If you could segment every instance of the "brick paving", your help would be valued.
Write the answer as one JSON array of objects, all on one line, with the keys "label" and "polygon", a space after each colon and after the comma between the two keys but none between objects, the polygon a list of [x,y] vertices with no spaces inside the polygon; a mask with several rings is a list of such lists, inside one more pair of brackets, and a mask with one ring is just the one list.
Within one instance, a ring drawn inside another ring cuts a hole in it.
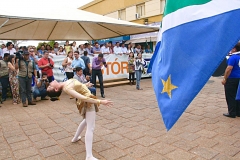
[{"label": "brick paving", "polygon": [[[100,110],[97,114],[96,126],[95,131],[93,149],[94,156],[102,160],[112,160],[116,159],[121,160],[166,160],[170,159],[177,160],[202,160],[206,159],[229,160],[240,160],[240,118],[230,119],[221,115],[227,111],[223,87],[221,84],[221,78],[211,78],[203,89],[194,100],[174,127],[168,132],[166,132],[155,98],[150,79],[143,79],[141,83],[144,90],[140,91],[136,90],[134,86],[120,86],[105,89],[106,97],[114,101],[114,107],[108,108],[101,106]],[[66,94],[63,94],[60,101],[56,102],[46,101],[39,101],[36,106],[31,106],[24,108],[20,105],[11,105],[11,100],[6,100],[0,109],[0,160],[7,160],[18,159],[39,160],[45,159],[50,160],[85,160],[84,136],[78,143],[71,143],[72,138],[78,125],[82,120],[74,103],[74,99],[70,99]]]}]

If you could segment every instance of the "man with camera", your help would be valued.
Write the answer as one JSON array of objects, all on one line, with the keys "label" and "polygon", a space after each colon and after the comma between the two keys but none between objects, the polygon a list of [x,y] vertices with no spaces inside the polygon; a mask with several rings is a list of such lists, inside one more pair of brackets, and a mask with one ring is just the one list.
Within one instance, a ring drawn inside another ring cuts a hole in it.
[{"label": "man with camera", "polygon": [[[19,81],[20,95],[23,105],[23,107],[27,107],[29,105],[36,105],[36,103],[32,101],[31,91],[32,79],[33,73],[35,77],[35,82],[36,84],[37,77],[37,73],[35,65],[35,62],[31,61],[29,58],[29,52],[25,51],[24,53],[23,51],[21,56],[19,52],[16,55],[16,60],[15,69],[17,70],[19,69],[18,77]],[[28,100],[28,104],[26,103],[26,99]]]},{"label": "man with camera", "polygon": [[52,82],[53,78],[53,70],[52,70],[54,67],[54,61],[53,63],[52,59],[48,58],[49,56],[49,52],[47,51],[42,52],[44,53],[42,58],[38,61],[38,67],[42,70],[40,71],[45,72],[47,73],[47,77],[49,81],[49,83]]},{"label": "man with camera", "polygon": [[105,59],[104,60],[103,55],[102,53],[97,56],[99,57],[94,57],[92,61],[92,84],[93,82],[95,89],[96,87],[96,76],[98,76],[99,84],[100,82],[100,87],[101,97],[104,98],[105,98],[104,92],[103,79],[101,68],[104,66],[107,67],[107,65]]},{"label": "man with camera", "polygon": [[47,78],[47,73],[43,72],[42,75],[42,77],[38,79],[38,81],[34,87],[33,94],[33,100],[34,98],[35,102],[37,97],[41,97],[41,100],[49,100],[46,98],[47,94],[47,88],[49,84],[49,82]]}]

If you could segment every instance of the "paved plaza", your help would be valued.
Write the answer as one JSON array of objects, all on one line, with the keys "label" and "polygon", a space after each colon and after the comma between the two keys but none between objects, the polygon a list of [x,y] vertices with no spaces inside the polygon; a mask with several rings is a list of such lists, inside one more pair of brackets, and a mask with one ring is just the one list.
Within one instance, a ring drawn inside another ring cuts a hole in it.
[{"label": "paved plaza", "polygon": [[[223,160],[240,159],[240,117],[233,119],[222,116],[227,110],[223,87],[221,84],[221,78],[212,78],[194,100],[174,127],[168,132],[166,131],[159,111],[150,79],[143,79],[141,82],[143,91],[136,90],[134,86],[119,86],[105,89],[106,98],[114,101],[114,106],[111,108],[101,106],[97,116],[96,126],[94,135],[93,152],[94,156],[102,160],[166,160],[170,159],[177,160],[201,160],[210,159]],[[79,114],[74,99],[70,99],[66,94],[62,94],[60,101],[55,102],[47,101],[38,101],[36,106],[30,106],[24,109],[21,104],[12,106],[10,98],[4,103],[0,109],[0,160],[22,159],[31,160],[39,160],[43,159],[52,160],[69,160],[73,159],[80,160],[85,160],[84,131],[81,141],[74,143],[70,142],[78,126],[82,119]]]}]

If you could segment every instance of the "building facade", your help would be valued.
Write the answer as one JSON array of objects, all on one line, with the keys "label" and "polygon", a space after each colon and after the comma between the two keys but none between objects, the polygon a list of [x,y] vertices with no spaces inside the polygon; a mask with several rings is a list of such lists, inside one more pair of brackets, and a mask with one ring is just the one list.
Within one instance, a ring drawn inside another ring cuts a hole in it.
[{"label": "building facade", "polygon": [[88,4],[83,6],[78,9],[80,9],[90,12],[106,16],[113,18],[124,20],[146,25],[162,21],[163,13],[165,4],[165,0],[94,0]]},{"label": "building facade", "polygon": [[[145,25],[158,26],[159,26],[162,20],[165,4],[165,0],[95,0],[91,2],[79,8],[79,9],[109,17],[121,20],[123,20]],[[128,40],[122,38],[124,37],[117,37],[115,38],[119,40],[112,39],[108,39],[104,41],[112,41],[113,43],[118,42],[125,42],[125,44],[127,44],[131,42],[136,45],[139,44],[144,48],[146,48],[148,44],[153,51],[155,47],[157,39],[157,32],[153,32],[153,33],[142,34],[136,35],[131,35]],[[104,40],[100,40],[99,43],[101,44]]]}]

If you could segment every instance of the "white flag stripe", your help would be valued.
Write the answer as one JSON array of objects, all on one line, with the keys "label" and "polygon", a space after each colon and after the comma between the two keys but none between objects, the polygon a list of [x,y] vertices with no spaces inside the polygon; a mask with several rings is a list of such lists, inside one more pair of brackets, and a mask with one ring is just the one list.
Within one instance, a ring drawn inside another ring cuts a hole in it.
[{"label": "white flag stripe", "polygon": [[183,24],[194,21],[199,20],[204,18],[208,18],[214,16],[227,12],[232,11],[238,9],[240,9],[240,0],[214,0],[202,5],[196,5],[185,7],[167,15],[163,18],[162,27],[162,33],[169,29],[173,28],[182,24]]}]

